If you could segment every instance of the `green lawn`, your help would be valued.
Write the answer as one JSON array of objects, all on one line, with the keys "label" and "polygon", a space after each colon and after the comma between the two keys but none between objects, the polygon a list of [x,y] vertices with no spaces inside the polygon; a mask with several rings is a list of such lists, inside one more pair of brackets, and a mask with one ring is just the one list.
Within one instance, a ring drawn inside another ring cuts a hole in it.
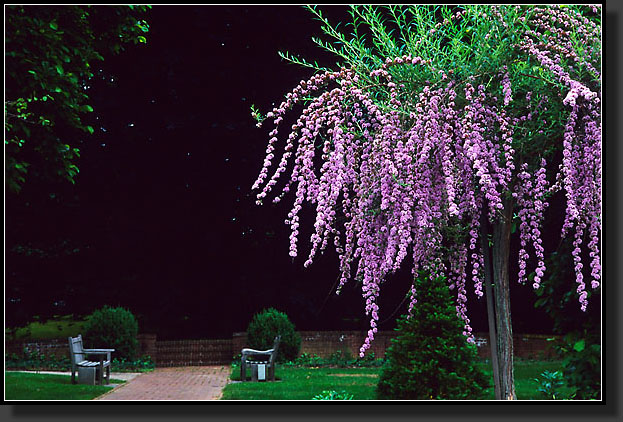
[{"label": "green lawn", "polygon": [[[515,360],[514,364],[515,386],[518,399],[523,400],[543,400],[543,398],[536,388],[540,385],[533,380],[539,377],[545,371],[558,371],[562,370],[562,363],[558,361],[519,360]],[[570,394],[572,389],[564,387],[560,389],[563,394]],[[491,366],[484,367],[488,374],[491,374]],[[491,388],[490,397],[494,400],[494,395],[493,388]],[[491,383],[493,386],[493,379],[491,375]]]},{"label": "green lawn", "polygon": [[[378,368],[308,368],[288,367],[277,365],[275,374],[277,382],[236,382],[227,385],[223,391],[222,400],[308,400],[325,390],[334,390],[339,391],[344,390],[353,395],[355,400],[371,400],[375,398],[375,388],[380,371]],[[240,380],[239,367],[232,367],[232,378],[235,382]]]},{"label": "green lawn", "polygon": [[70,336],[76,336],[83,332],[85,321],[74,319],[73,315],[66,315],[57,317],[47,320],[43,323],[36,321],[31,322],[27,326],[17,329],[13,336],[8,329],[4,329],[8,339],[41,340],[61,338],[66,338]]},{"label": "green lawn", "polygon": [[[113,387],[109,385],[84,385],[71,383],[71,376],[66,375],[46,374],[40,374],[20,372],[5,371],[5,400],[91,400],[107,392]],[[111,379],[111,384],[118,384],[125,381],[119,380]]]},{"label": "green lawn", "polygon": [[[227,385],[223,391],[222,400],[310,400],[324,390],[344,391],[353,395],[353,400],[376,400],[376,386],[382,368],[330,368],[290,367],[277,364],[276,373],[277,382],[234,382]],[[515,365],[515,383],[518,400],[525,400],[543,399],[537,389],[538,385],[534,380],[545,370],[555,371],[561,368],[560,362],[550,361],[516,360]],[[491,387],[486,393],[484,399],[494,400],[493,382],[490,368],[487,363],[483,363],[483,367],[491,379]],[[232,381],[240,381],[239,367],[232,366]]]}]

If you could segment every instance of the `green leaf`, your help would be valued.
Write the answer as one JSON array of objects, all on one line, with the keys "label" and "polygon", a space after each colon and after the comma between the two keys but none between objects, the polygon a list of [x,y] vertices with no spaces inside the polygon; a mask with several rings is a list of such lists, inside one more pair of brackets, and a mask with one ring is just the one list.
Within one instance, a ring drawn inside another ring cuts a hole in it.
[{"label": "green leaf", "polygon": [[535,302],[534,307],[537,308],[542,306],[547,302],[547,298],[540,298]]},{"label": "green leaf", "polygon": [[574,345],[574,350],[578,352],[582,352],[584,350],[585,346],[585,340],[584,339],[577,341]]},{"label": "green leaf", "polygon": [[94,132],[94,128],[91,126],[87,126],[86,128],[90,134],[93,134]]},{"label": "green leaf", "polygon": [[56,30],[58,29],[58,26],[56,22],[51,22],[49,25],[51,29]]},{"label": "green leaf", "polygon": [[57,73],[60,75],[64,75],[64,71],[63,67],[59,64],[57,64],[56,67]]}]

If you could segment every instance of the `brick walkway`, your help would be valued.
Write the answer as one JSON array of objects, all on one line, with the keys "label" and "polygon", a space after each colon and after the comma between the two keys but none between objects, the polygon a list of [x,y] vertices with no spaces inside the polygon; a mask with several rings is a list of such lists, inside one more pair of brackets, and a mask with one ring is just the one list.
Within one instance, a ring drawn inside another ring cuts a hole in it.
[{"label": "brick walkway", "polygon": [[197,366],[166,368],[156,368],[153,372],[144,373],[101,396],[96,400],[216,400],[220,398],[222,390],[227,383],[231,370],[230,366],[222,366]]}]

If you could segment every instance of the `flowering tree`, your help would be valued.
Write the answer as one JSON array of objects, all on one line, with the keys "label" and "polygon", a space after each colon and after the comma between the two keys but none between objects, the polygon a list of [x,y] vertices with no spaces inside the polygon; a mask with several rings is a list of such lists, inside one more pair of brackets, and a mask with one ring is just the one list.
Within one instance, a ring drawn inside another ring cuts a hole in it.
[{"label": "flowering tree", "polygon": [[[479,298],[492,287],[490,313],[496,315],[491,338],[497,348],[495,367],[497,398],[514,399],[508,264],[513,223],[518,222],[520,242],[518,281],[538,289],[546,274],[541,229],[549,197],[562,189],[566,197],[566,216],[560,233],[573,236],[576,287],[582,311],[589,305],[581,250],[588,233],[591,290],[599,288],[600,272],[599,240],[601,213],[601,36],[599,8],[580,6],[480,6],[452,7],[425,6],[351,6],[351,35],[340,34],[314,6],[309,8],[323,24],[323,31],[338,42],[314,41],[341,57],[340,70],[331,71],[283,52],[285,58],[318,71],[312,78],[300,82],[265,118],[255,112],[260,127],[267,120],[273,123],[263,167],[255,184],[258,205],[268,198],[285,174],[289,174],[273,201],[278,202],[292,189],[295,201],[286,221],[291,228],[290,256],[298,256],[299,214],[305,201],[317,208],[307,265],[332,242],[339,257],[341,277],[337,292],[353,277],[361,282],[371,326],[360,352],[363,357],[377,331],[378,299],[383,282],[410,257],[413,274],[425,269],[433,278],[443,274],[456,294],[457,312],[463,319],[466,341],[474,342],[466,306],[468,281]],[[297,116],[280,146],[281,127],[288,110]],[[417,292],[411,287],[409,313],[417,303]]]}]

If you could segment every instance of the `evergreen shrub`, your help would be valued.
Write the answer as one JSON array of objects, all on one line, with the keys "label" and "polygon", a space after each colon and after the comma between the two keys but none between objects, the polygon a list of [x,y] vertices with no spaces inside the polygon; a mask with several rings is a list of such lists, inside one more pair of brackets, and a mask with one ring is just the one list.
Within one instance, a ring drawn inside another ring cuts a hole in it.
[{"label": "evergreen shrub", "polygon": [[111,348],[116,349],[112,357],[132,361],[136,359],[138,352],[138,322],[132,313],[127,309],[120,307],[112,307],[106,306],[101,309],[95,311],[87,318],[84,337],[85,347],[90,348]]},{"label": "evergreen shrub", "polygon": [[386,362],[383,367],[377,388],[377,398],[382,399],[411,399],[416,400],[439,399],[479,399],[489,383],[478,361],[476,346],[467,342],[467,338],[463,334],[464,323],[457,313],[455,302],[443,277],[431,278],[420,276],[416,281],[418,303],[414,306],[412,318],[402,316],[398,321],[397,332],[385,354]]},{"label": "evergreen shrub", "polygon": [[277,355],[277,362],[294,361],[298,356],[301,343],[300,335],[295,330],[295,326],[289,319],[286,314],[273,308],[268,308],[254,315],[247,329],[247,337],[248,347],[259,350],[267,350],[273,347],[275,336],[280,335],[281,339]]}]

